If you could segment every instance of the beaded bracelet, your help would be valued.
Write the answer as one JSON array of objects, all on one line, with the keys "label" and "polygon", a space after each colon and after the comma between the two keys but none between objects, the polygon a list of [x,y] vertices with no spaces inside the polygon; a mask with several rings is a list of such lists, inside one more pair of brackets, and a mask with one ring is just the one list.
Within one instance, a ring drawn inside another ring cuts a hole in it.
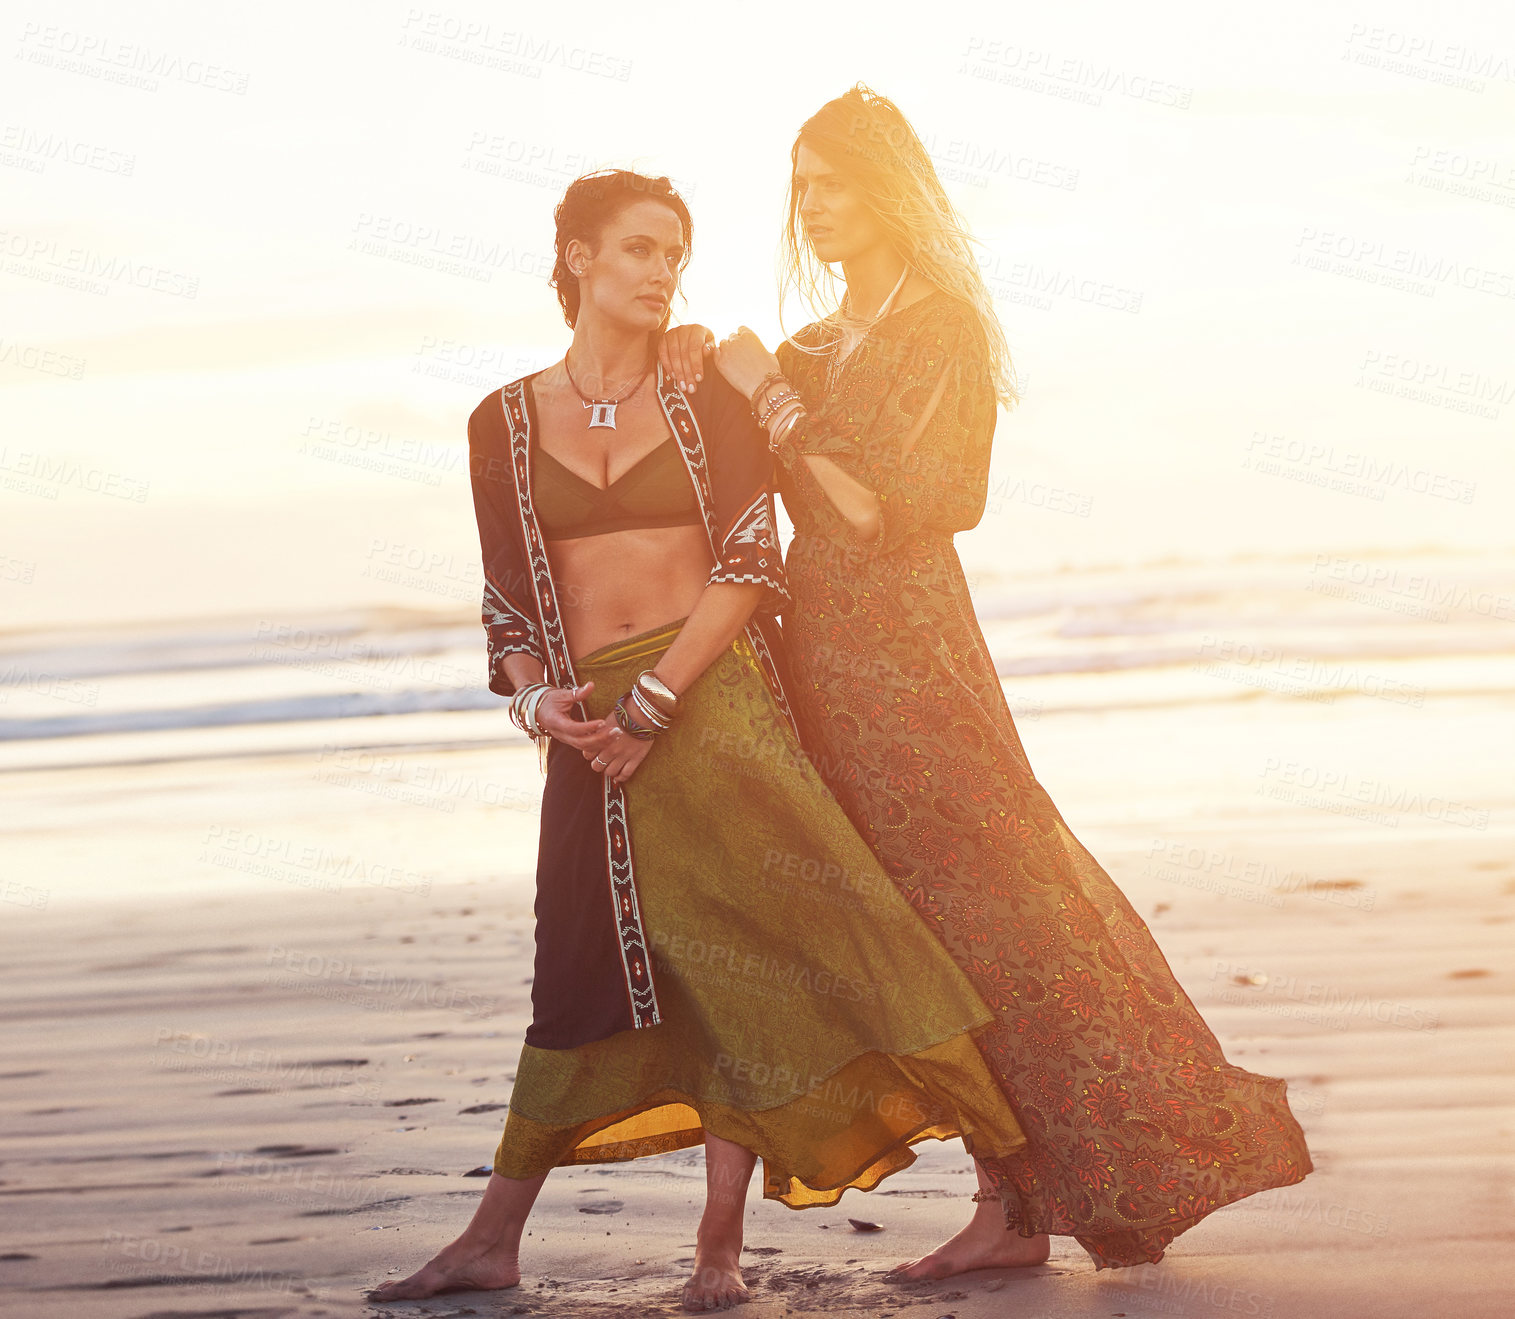
[{"label": "beaded bracelet", "polygon": [[794,393],[794,387],[784,376],[772,375],[753,394],[750,405],[754,416],[760,416],[766,406],[771,407],[784,396]]},{"label": "beaded bracelet", "polygon": [[768,422],[781,408],[790,403],[800,401],[800,395],[791,388],[788,392],[781,391],[771,399],[766,401],[764,407],[757,415],[757,421],[760,426],[766,427]]}]

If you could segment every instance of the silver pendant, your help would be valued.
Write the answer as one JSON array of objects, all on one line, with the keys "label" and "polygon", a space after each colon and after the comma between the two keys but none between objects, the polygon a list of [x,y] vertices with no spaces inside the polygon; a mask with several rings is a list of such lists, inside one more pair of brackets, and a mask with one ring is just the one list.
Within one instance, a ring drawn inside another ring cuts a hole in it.
[{"label": "silver pendant", "polygon": [[588,401],[583,406],[591,410],[591,418],[588,423],[588,428],[616,428],[616,402]]}]

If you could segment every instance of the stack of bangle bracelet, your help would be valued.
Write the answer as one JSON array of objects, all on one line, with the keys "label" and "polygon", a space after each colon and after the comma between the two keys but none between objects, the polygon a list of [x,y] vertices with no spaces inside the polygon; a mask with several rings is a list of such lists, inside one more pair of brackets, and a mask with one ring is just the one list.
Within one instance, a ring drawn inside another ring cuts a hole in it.
[{"label": "stack of bangle bracelet", "polygon": [[770,451],[776,453],[782,443],[786,440],[801,418],[806,415],[803,406],[796,404],[780,422],[778,426],[770,433],[769,446]]},{"label": "stack of bangle bracelet", "polygon": [[[770,451],[776,452],[784,439],[788,436],[804,413],[800,395],[780,372],[773,372],[763,378],[752,394],[750,403],[758,424],[768,430]],[[769,426],[777,417],[779,425]],[[773,385],[779,386],[776,391],[770,392]]]},{"label": "stack of bangle bracelet", "polygon": [[[677,695],[649,669],[638,675],[631,688],[615,705],[615,718],[618,726],[640,740],[649,740],[670,728],[679,702]],[[639,726],[631,721],[628,705],[634,710],[644,726]]]},{"label": "stack of bangle bracelet", "polygon": [[509,706],[509,716],[515,725],[534,739],[546,736],[546,731],[537,720],[537,714],[542,698],[554,688],[543,681],[518,687],[511,699]]}]

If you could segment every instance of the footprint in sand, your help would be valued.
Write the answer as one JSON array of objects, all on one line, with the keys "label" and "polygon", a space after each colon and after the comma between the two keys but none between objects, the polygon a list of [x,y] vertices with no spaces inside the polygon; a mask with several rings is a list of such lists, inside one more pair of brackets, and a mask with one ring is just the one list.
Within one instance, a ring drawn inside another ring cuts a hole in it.
[{"label": "footprint in sand", "polygon": [[277,1144],[256,1147],[253,1153],[273,1155],[285,1158],[299,1158],[341,1154],[343,1151],[336,1148],[326,1147],[310,1147],[288,1144]]}]

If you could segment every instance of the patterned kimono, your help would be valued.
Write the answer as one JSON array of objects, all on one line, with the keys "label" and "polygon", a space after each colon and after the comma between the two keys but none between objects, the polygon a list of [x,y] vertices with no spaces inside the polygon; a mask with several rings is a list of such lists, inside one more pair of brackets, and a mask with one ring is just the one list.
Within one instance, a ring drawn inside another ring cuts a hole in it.
[{"label": "patterned kimono", "polygon": [[[1028,1136],[1028,1146],[1010,1157],[983,1160],[1002,1198],[1008,1228],[1075,1236],[1101,1268],[1154,1262],[1173,1238],[1218,1207],[1261,1190],[1299,1182],[1313,1167],[1300,1129],[1285,1103],[1285,1082],[1231,1066],[1126,897],[1073,834],[1032,772],[974,612],[952,534],[975,526],[984,512],[996,406],[982,334],[968,305],[937,291],[884,317],[834,372],[827,353],[806,353],[834,336],[818,322],[779,347],[779,361],[809,413],[783,450],[779,489],[797,530],[785,563],[793,603],[783,617],[791,699],[810,758],[898,887],[966,973],[997,1020],[978,1042]],[[840,514],[800,454],[826,455],[878,496],[882,531],[866,542]]]},{"label": "patterned kimono", "polygon": [[[540,923],[533,996],[536,1013],[525,1040],[536,1047],[567,1048],[660,1021],[655,979],[636,895],[635,865],[628,839],[624,788],[593,771],[566,779],[544,803],[539,872],[552,876],[540,895],[550,910]],[[502,664],[511,653],[526,653],[544,664],[546,681],[558,687],[578,685],[567,646],[551,566],[532,502],[530,402],[525,377],[486,397],[469,418],[471,476],[482,547],[485,585],[483,599],[490,690],[507,697],[515,690]],[[701,431],[730,429],[734,395],[709,389],[692,404],[658,368],[657,393],[696,492],[712,554],[711,583],[757,583],[768,589],[744,632],[779,708],[792,721],[775,657],[778,641],[774,607],[787,600],[773,520],[770,459],[759,444],[727,444],[713,466]]]}]

